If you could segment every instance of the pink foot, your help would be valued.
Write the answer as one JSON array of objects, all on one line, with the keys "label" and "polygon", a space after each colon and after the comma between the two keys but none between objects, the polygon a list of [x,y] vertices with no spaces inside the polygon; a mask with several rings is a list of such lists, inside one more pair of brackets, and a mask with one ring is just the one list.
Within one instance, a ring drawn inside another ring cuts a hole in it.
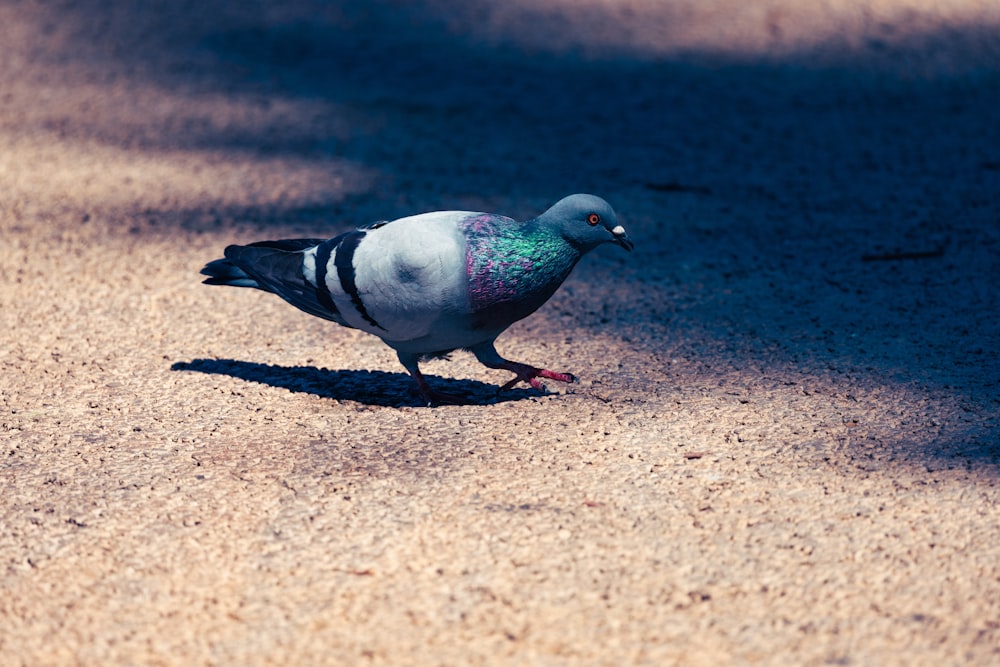
[{"label": "pink foot", "polygon": [[420,371],[418,365],[418,357],[414,355],[398,353],[399,359],[413,379],[416,385],[413,389],[423,400],[428,407],[437,404],[447,404],[462,405],[469,404],[470,400],[464,396],[435,391],[427,382]]},{"label": "pink foot", "polygon": [[541,377],[567,383],[573,383],[578,380],[573,374],[555,372],[550,370],[532,367],[525,364],[521,364],[514,362],[509,362],[504,368],[516,373],[517,377],[503,385],[498,389],[498,393],[511,389],[518,383],[522,381],[526,381],[534,388],[538,390],[545,391],[547,387],[537,378]]}]

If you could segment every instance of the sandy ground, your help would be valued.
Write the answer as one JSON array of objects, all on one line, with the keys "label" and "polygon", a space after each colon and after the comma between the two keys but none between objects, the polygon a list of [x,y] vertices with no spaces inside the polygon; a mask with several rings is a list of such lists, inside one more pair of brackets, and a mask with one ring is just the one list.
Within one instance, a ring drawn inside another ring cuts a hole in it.
[{"label": "sandy ground", "polygon": [[[1000,316],[1000,7],[989,1],[557,2],[284,3],[96,2],[4,2],[0,7],[0,408],[0,663],[7,665],[578,665],[943,665],[1000,663]],[[599,193],[617,207],[638,247],[631,255],[609,246],[588,257],[550,304],[500,338],[499,350],[516,359],[578,374],[583,382],[548,395],[521,388],[497,401],[493,388],[508,378],[461,353],[425,366],[437,388],[471,394],[481,405],[419,408],[391,351],[377,340],[303,315],[266,294],[201,286],[197,270],[228,244],[291,235],[332,235],[358,223],[444,207],[527,216],[575,190]]]}]

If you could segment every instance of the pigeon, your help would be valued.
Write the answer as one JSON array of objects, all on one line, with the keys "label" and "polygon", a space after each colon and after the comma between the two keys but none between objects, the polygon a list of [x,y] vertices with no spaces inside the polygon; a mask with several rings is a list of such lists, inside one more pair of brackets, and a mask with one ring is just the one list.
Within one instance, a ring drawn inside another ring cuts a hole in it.
[{"label": "pigeon", "polygon": [[498,214],[464,211],[435,211],[362,226],[329,239],[292,239],[227,246],[224,259],[213,260],[202,269],[206,284],[255,288],[274,293],[306,313],[378,336],[397,353],[399,361],[416,383],[416,389],[427,404],[464,403],[466,398],[433,390],[420,372],[418,362],[460,349],[470,350],[484,366],[513,372],[517,376],[499,388],[500,393],[525,380],[535,389],[546,390],[539,377],[567,383],[577,381],[573,374],[557,372],[502,358],[495,349],[495,339],[514,323],[533,313],[552,296],[584,254],[600,245],[613,242],[630,252],[634,246],[609,203],[594,195],[576,194],[563,198],[539,216],[523,222]]}]

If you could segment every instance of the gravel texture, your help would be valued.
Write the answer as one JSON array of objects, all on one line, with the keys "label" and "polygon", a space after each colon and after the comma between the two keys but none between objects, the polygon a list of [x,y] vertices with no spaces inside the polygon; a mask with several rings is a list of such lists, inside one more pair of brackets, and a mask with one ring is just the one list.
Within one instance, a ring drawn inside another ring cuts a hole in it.
[{"label": "gravel texture", "polygon": [[[0,663],[7,665],[723,665],[994,665],[1000,662],[1000,41],[1000,7],[994,2],[736,0],[344,3],[8,2],[0,4],[0,448]],[[610,246],[589,255],[546,307],[499,338],[501,354],[582,377],[579,385],[493,394],[510,375],[485,369],[465,352],[424,366],[438,389],[469,393],[480,405],[420,408],[392,352],[376,339],[304,315],[267,294],[201,286],[197,271],[227,244],[293,235],[330,236],[359,223],[445,207],[527,216],[577,190],[599,194],[614,204],[638,248],[630,255]]]}]

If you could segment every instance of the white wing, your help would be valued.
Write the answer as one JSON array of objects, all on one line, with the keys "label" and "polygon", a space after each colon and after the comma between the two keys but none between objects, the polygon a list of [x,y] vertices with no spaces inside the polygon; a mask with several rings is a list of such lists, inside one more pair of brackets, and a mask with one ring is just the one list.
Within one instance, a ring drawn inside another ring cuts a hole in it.
[{"label": "white wing", "polygon": [[330,258],[326,281],[332,297],[342,315],[351,325],[379,336],[388,341],[407,341],[427,336],[440,320],[469,313],[465,239],[458,223],[477,213],[461,211],[440,211],[402,218],[367,231],[358,243],[351,259],[356,297],[343,285],[335,265],[335,254]]}]

